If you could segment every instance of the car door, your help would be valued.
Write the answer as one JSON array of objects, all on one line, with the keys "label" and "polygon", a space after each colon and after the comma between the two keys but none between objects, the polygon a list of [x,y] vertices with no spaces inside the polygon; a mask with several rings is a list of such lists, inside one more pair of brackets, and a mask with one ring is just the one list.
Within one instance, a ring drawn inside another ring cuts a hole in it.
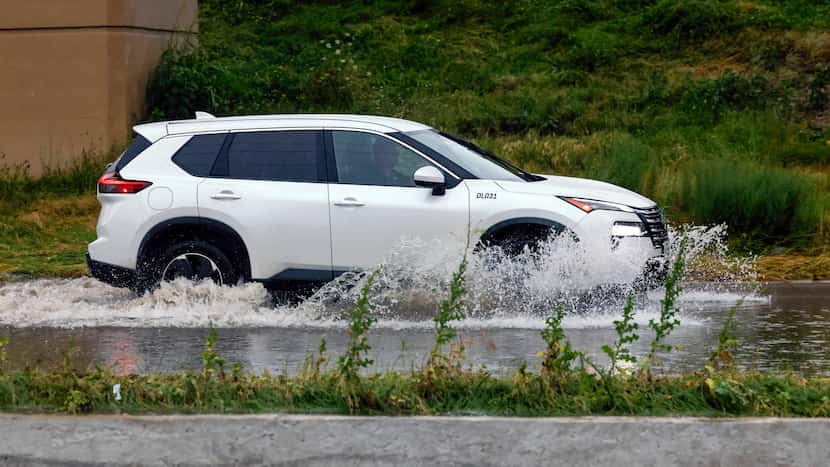
[{"label": "car door", "polygon": [[201,217],[211,218],[229,225],[241,236],[249,252],[252,278],[262,280],[327,280],[331,278],[331,248],[329,228],[328,187],[325,181],[325,159],[322,130],[276,130],[232,133],[215,163],[210,177],[201,182],[198,188],[199,213]]},{"label": "car door", "polygon": [[[329,159],[331,183],[329,189],[332,244],[332,263],[335,271],[371,268],[379,263],[406,239],[429,241],[436,239],[464,247],[468,233],[468,221],[469,197],[466,185],[420,153],[384,134],[349,130],[329,130],[326,136]],[[443,172],[448,183],[448,188],[443,195],[434,195],[432,189],[415,186],[412,175],[418,168],[429,165],[436,166]]]}]

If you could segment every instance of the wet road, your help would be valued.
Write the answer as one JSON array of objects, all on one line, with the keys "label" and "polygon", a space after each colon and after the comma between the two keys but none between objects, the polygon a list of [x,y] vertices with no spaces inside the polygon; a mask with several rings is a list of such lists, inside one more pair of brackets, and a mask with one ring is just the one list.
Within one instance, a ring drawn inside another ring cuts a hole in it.
[{"label": "wet road", "polygon": [[[326,339],[330,361],[344,350],[347,338],[344,320],[321,313],[319,307],[275,308],[264,297],[264,292],[255,288],[217,289],[191,285],[163,296],[140,299],[85,279],[52,282],[48,293],[22,283],[0,284],[0,336],[9,336],[9,362],[12,367],[57,367],[73,341],[78,349],[72,360],[76,366],[105,365],[122,373],[200,368],[200,356],[210,322],[218,327],[219,341],[215,349],[230,364],[238,362],[250,370],[295,373],[301,370],[307,355],[316,352],[322,338]],[[830,375],[830,283],[772,283],[754,288],[704,284],[688,284],[680,300],[681,324],[669,341],[681,347],[663,357],[665,369],[672,372],[699,369],[712,351],[729,309],[737,305],[738,364],[747,369],[793,371],[808,375]],[[466,364],[475,368],[483,366],[496,373],[508,373],[523,363],[538,367],[537,353],[544,347],[539,334],[545,316],[531,313],[502,311],[468,318],[457,325],[466,347]],[[408,370],[423,363],[433,343],[432,322],[422,317],[413,320],[405,302],[387,307],[369,337],[376,370]],[[609,299],[603,306],[570,312],[564,323],[566,334],[576,348],[601,359],[601,345],[614,342],[613,320],[620,318],[621,299]],[[657,316],[660,294],[654,293],[638,302],[636,318],[640,325],[641,339],[632,346],[636,356],[646,354],[651,335],[646,331],[648,320]]]}]

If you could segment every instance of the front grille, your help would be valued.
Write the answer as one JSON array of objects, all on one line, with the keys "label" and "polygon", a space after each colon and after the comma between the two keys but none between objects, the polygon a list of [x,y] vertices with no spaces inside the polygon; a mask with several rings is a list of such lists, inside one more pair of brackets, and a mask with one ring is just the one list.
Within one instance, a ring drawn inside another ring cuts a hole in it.
[{"label": "front grille", "polygon": [[636,214],[640,217],[647,230],[647,236],[651,239],[654,246],[659,248],[664,249],[668,240],[668,232],[664,216],[660,209],[656,206],[652,208],[642,209],[635,209]]}]

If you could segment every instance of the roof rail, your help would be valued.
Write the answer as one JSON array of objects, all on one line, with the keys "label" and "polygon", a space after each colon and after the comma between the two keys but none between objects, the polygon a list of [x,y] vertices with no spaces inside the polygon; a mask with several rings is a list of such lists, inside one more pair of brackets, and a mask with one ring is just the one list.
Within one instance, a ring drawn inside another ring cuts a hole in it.
[{"label": "roof rail", "polygon": [[200,111],[196,111],[195,113],[195,117],[197,120],[208,119],[214,119],[217,118],[213,115],[207,112]]}]

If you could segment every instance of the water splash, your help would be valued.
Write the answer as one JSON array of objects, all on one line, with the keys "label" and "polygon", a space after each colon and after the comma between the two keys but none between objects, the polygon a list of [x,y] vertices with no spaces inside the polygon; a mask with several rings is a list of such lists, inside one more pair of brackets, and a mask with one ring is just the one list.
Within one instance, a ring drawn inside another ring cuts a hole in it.
[{"label": "water splash", "polygon": [[[364,274],[349,274],[329,283],[312,297],[296,306],[275,306],[268,292],[258,283],[233,287],[219,287],[210,282],[194,283],[179,279],[139,298],[127,290],[113,288],[89,278],[16,281],[0,284],[0,326],[27,327],[63,327],[106,326],[129,327],[204,327],[210,324],[222,327],[274,327],[341,328],[345,326],[344,318],[354,302],[365,278]],[[637,273],[625,253],[599,262],[579,243],[567,238],[559,238],[541,246],[538,254],[527,253],[508,259],[497,249],[470,254],[467,275],[467,319],[458,324],[462,328],[513,328],[536,329],[544,326],[544,317],[561,303],[569,313],[564,323],[566,328],[608,327],[616,319]],[[411,328],[430,328],[436,307],[445,296],[449,280],[465,250],[457,245],[409,240],[403,242],[380,267],[371,298],[379,327],[396,329]],[[682,230],[688,240],[689,277],[693,279],[717,269],[719,281],[698,284],[681,296],[681,304],[694,308],[696,303],[719,301],[734,302],[747,295],[753,300],[767,300],[751,287],[736,291],[733,282],[753,279],[753,258],[729,259],[724,241],[725,226],[708,227],[687,227]],[[659,312],[660,290],[636,296],[637,319],[645,324]],[[669,251],[674,251],[680,233],[672,231]],[[686,317],[683,324],[694,324],[692,317]]]}]

